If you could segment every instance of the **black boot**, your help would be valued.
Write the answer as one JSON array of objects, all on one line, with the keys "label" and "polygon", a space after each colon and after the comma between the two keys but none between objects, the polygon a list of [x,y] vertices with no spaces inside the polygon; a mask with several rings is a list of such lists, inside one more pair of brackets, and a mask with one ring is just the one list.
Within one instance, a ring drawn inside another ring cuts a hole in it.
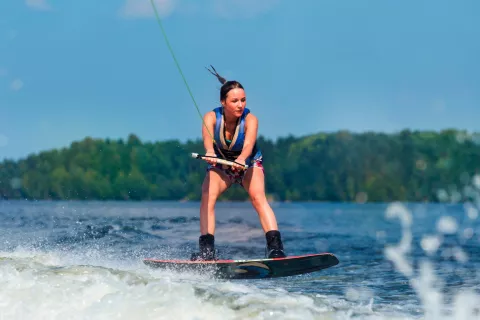
[{"label": "black boot", "polygon": [[217,260],[216,258],[214,246],[214,235],[206,233],[208,234],[204,235],[199,236],[199,246],[200,252],[196,253],[193,253],[191,257],[191,261],[198,261]]},{"label": "black boot", "polygon": [[280,232],[276,230],[272,230],[267,232],[266,235],[267,246],[266,251],[266,257],[269,258],[282,258],[286,257],[283,246]]}]

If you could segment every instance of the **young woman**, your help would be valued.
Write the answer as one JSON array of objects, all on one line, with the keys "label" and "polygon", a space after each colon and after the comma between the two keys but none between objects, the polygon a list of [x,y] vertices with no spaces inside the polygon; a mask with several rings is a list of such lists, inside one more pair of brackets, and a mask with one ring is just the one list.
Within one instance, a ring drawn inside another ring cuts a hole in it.
[{"label": "young woman", "polygon": [[[246,107],[246,98],[243,86],[238,81],[227,81],[223,78],[216,72],[211,71],[222,84],[220,95],[221,106],[205,114],[202,134],[206,155],[211,157],[206,160],[209,164],[202,188],[200,215],[200,227],[201,235],[199,239],[200,252],[192,255],[192,260],[215,260],[214,238],[215,226],[215,205],[218,197],[234,183],[240,184],[249,194],[252,204],[258,214],[261,224],[266,236],[267,248],[266,254],[267,258],[276,258],[285,257],[284,249],[274,213],[265,196],[264,172],[262,164],[262,154],[256,143],[258,127],[258,120]],[[216,163],[216,158],[222,158],[239,163],[232,166],[227,166]],[[244,171],[244,164],[248,164],[248,169]],[[212,139],[211,134],[213,133],[216,144]]]}]

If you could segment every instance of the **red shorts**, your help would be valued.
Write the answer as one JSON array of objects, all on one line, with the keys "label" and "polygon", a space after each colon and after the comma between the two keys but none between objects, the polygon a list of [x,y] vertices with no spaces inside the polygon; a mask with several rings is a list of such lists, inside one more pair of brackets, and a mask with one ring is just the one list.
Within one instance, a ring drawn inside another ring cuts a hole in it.
[{"label": "red shorts", "polygon": [[[216,164],[215,166],[211,165],[208,165],[207,170],[207,172],[212,169],[215,168],[225,173],[232,184],[236,183],[243,186],[242,182],[245,174],[247,170],[232,170],[232,168],[233,167],[220,164]],[[259,159],[253,159],[250,164],[249,168],[254,167],[259,168],[263,170],[262,158],[257,158]]]}]

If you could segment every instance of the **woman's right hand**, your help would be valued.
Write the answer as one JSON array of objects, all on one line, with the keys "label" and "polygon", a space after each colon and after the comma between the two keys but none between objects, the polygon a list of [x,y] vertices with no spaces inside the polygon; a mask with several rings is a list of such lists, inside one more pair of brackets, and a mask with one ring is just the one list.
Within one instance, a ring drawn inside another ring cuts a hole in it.
[{"label": "woman's right hand", "polygon": [[206,156],[205,161],[211,165],[216,165],[217,161],[217,155],[213,152],[208,152],[204,155]]}]

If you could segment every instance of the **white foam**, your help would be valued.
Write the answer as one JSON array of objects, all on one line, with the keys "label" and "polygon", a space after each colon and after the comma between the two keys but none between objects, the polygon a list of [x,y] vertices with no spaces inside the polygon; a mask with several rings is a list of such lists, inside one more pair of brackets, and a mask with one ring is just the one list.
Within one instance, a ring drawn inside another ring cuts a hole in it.
[{"label": "white foam", "polygon": [[452,319],[480,319],[479,311],[480,301],[480,297],[471,290],[461,290],[456,296],[454,300],[453,306],[453,310]]},{"label": "white foam", "polygon": [[[118,262],[116,267],[107,267],[99,265],[88,265],[87,259],[81,264],[82,257],[73,258],[76,253],[60,252],[50,252],[44,253],[33,250],[19,249],[14,252],[0,252],[0,319],[201,319],[297,319],[313,319],[325,314],[336,314],[329,298],[321,300],[301,293],[292,293],[280,287],[261,288],[247,282],[216,281],[204,275],[179,273],[149,268],[140,263],[136,264],[132,263],[126,269],[122,267],[129,264]],[[98,257],[97,263],[107,264]]]},{"label": "white foam", "polygon": [[2,286],[0,293],[0,318],[6,318],[25,319],[29,318],[36,319],[151,319],[159,318],[172,319],[192,319],[199,315],[209,314],[211,319],[232,319],[235,313],[230,308],[205,301],[196,294],[194,286],[188,283],[172,282],[168,277],[154,278],[132,272],[89,266],[52,267],[33,261],[28,262],[12,258],[8,263],[0,268],[0,282]]},{"label": "white foam", "polygon": [[347,300],[354,301],[369,301],[374,298],[374,293],[370,290],[366,288],[348,288],[345,293],[345,298],[346,296]]}]

